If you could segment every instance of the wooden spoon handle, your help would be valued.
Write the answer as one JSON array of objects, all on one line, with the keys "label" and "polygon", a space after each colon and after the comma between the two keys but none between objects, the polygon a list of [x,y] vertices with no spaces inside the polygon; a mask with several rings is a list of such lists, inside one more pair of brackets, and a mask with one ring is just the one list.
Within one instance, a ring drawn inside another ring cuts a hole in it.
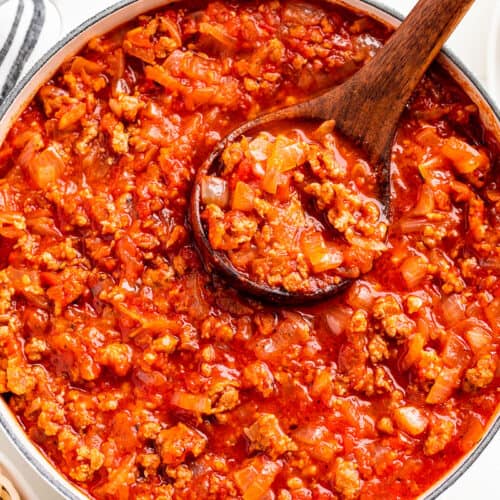
[{"label": "wooden spoon handle", "polygon": [[373,163],[384,163],[388,160],[394,135],[399,118],[413,91],[451,33],[475,0],[420,0],[399,28],[379,51],[373,59],[344,84],[319,97],[320,118],[332,118],[336,120],[338,129],[356,142],[367,152]]}]

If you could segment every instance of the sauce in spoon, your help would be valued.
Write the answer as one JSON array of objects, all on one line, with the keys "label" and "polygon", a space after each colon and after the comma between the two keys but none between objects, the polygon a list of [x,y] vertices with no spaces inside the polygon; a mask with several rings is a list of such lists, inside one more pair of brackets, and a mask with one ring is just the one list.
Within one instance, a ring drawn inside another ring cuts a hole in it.
[{"label": "sauce in spoon", "polygon": [[[214,213],[201,212],[211,204],[202,200],[202,187],[207,195],[207,183],[214,188],[215,178],[220,179],[220,173],[228,169],[223,155],[231,150],[231,144],[241,142],[244,134],[252,136],[256,130],[271,129],[282,120],[331,120],[335,123],[336,133],[343,136],[362,149],[377,178],[378,198],[385,208],[385,213],[390,215],[390,152],[398,121],[414,89],[450,34],[472,4],[474,0],[421,0],[408,17],[375,57],[346,82],[310,100],[264,115],[242,125],[221,141],[198,172],[193,190],[190,209],[190,219],[196,241],[206,264],[214,267],[234,285],[242,290],[275,302],[293,304],[322,299],[337,293],[348,283],[348,278],[335,273],[332,281],[325,280],[321,283],[308,283],[309,273],[302,273],[303,283],[299,283],[300,271],[295,275],[293,285],[286,284],[282,278],[275,280],[266,268],[255,273],[244,272],[227,253],[233,250],[214,238]],[[348,261],[345,251],[342,256],[332,257],[325,242],[315,237],[320,251],[319,261],[325,259],[338,267]],[[363,252],[360,239],[338,238],[339,246],[346,241]],[[234,230],[224,224],[218,224],[218,231]],[[308,269],[315,274],[315,266],[309,257]],[[222,181],[218,187],[224,196],[228,194]],[[333,226],[342,225],[331,216],[327,216]],[[268,261],[274,250],[271,245],[267,250]],[[350,270],[350,276],[357,277],[359,269]],[[379,228],[374,234],[376,241],[382,234]],[[254,220],[251,232],[257,233]],[[283,172],[269,174],[278,178]],[[350,216],[356,218],[355,211],[350,210]],[[273,186],[268,194],[275,195]],[[302,257],[296,254],[296,262]],[[282,254],[280,261],[288,257]],[[366,224],[370,224],[370,219],[365,219]]]}]

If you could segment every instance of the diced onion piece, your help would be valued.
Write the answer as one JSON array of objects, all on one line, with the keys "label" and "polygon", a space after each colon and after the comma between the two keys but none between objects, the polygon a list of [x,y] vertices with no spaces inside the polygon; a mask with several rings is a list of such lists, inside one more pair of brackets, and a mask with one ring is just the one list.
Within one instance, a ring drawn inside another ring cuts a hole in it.
[{"label": "diced onion piece", "polygon": [[284,136],[278,135],[274,144],[270,155],[267,161],[266,169],[266,173],[262,181],[262,186],[265,191],[271,194],[276,194],[278,187],[282,182],[287,180],[286,176],[279,175],[295,168],[305,160],[306,151],[296,143]]},{"label": "diced onion piece", "polygon": [[426,259],[420,256],[408,256],[403,262],[400,267],[401,273],[403,277],[408,288],[414,288],[424,279],[427,274],[428,268]]},{"label": "diced onion piece", "polygon": [[257,162],[266,162],[269,156],[270,151],[272,146],[271,137],[269,134],[262,133],[248,143],[248,147],[251,157]]},{"label": "diced onion piece", "polygon": [[444,156],[451,160],[458,173],[465,174],[469,174],[479,168],[487,168],[489,165],[489,160],[486,154],[463,141],[455,137],[451,137],[446,139],[442,148],[442,152]]},{"label": "diced onion piece", "polygon": [[326,463],[330,463],[338,451],[340,446],[325,426],[314,424],[310,424],[299,429],[293,433],[294,440],[304,446],[313,458]]},{"label": "diced onion piece", "polygon": [[298,429],[293,433],[294,440],[307,445],[315,445],[321,442],[328,433],[328,429],[324,426],[310,424],[306,426]]},{"label": "diced onion piece", "polygon": [[[167,89],[171,91],[185,91],[186,89],[184,85],[177,79],[170,75],[166,69],[162,66],[158,65],[152,66],[145,66],[145,74],[147,78],[152,80],[158,83]],[[137,54],[133,54],[148,62],[150,62],[147,57],[141,57]]]},{"label": "diced onion piece", "polygon": [[432,223],[427,219],[423,217],[415,217],[417,218],[409,217],[404,217],[400,220],[399,225],[402,233],[407,234],[423,232],[427,226],[432,226]]},{"label": "diced onion piece", "polygon": [[200,274],[193,273],[185,278],[185,285],[190,294],[190,298],[189,311],[191,316],[199,319],[206,318],[209,313],[210,307],[205,296],[204,282]]},{"label": "diced onion piece", "polygon": [[337,268],[341,265],[343,261],[343,257],[341,252],[336,250],[332,248],[327,248],[323,255],[319,254],[311,258],[311,262],[315,273],[326,272]]},{"label": "diced onion piece", "polygon": [[233,192],[232,201],[232,210],[239,210],[247,212],[253,210],[254,206],[254,202],[255,194],[252,188],[247,184],[241,181],[238,181]]},{"label": "diced onion piece", "polygon": [[469,345],[475,354],[479,353],[483,350],[491,345],[492,339],[491,335],[484,329],[478,326],[473,327],[466,331],[465,337]]},{"label": "diced onion piece", "polygon": [[286,172],[295,168],[304,162],[306,155],[305,150],[296,143],[292,143],[277,150],[276,154],[279,155],[280,160],[281,164],[281,171]]},{"label": "diced onion piece", "polygon": [[375,300],[375,295],[373,291],[370,286],[366,283],[358,280],[352,285],[347,293],[346,297],[346,301],[349,305],[355,309],[362,309],[369,310],[373,304]]},{"label": "diced onion piece", "polygon": [[224,209],[229,203],[229,189],[226,180],[215,176],[203,176],[201,183],[201,202],[206,205],[214,204]]},{"label": "diced onion piece", "polygon": [[282,15],[284,23],[290,23],[305,26],[312,26],[320,23],[325,14],[324,10],[320,7],[304,2],[286,2]]},{"label": "diced onion piece", "polygon": [[145,123],[142,127],[141,134],[144,138],[155,144],[161,145],[165,140],[165,131],[161,128],[153,123]]},{"label": "diced onion piece", "polygon": [[57,237],[61,237],[63,235],[60,231],[56,226],[53,219],[49,217],[41,216],[39,217],[31,217],[26,220],[26,225],[36,234],[43,236]]},{"label": "diced onion piece", "polygon": [[431,187],[427,184],[423,184],[421,188],[418,200],[416,205],[411,212],[412,215],[417,216],[425,216],[433,212],[435,207],[435,200],[433,191]]},{"label": "diced onion piece", "polygon": [[329,310],[329,311],[326,315],[326,320],[329,328],[334,335],[340,335],[346,331],[350,323],[353,312],[351,309],[343,306],[338,306]]},{"label": "diced onion piece", "polygon": [[298,430],[293,435],[295,441],[302,443],[313,458],[326,463],[330,463],[338,451],[340,446],[338,444],[325,426],[311,424]]},{"label": "diced onion piece", "polygon": [[150,37],[147,31],[142,27],[138,27],[130,30],[126,33],[126,39],[135,45],[139,47],[146,48],[151,46],[152,44]]},{"label": "diced onion piece", "polygon": [[28,168],[29,173],[35,184],[41,189],[46,189],[57,181],[63,173],[65,169],[65,165],[62,159],[55,149],[50,146],[39,154],[34,156],[29,163]]},{"label": "diced onion piece", "polygon": [[199,32],[209,36],[221,44],[227,49],[232,51],[236,49],[238,41],[237,38],[230,35],[224,25],[205,22],[201,22],[199,26]]},{"label": "diced onion piece", "polygon": [[[374,252],[383,252],[387,250],[387,245],[384,243],[374,238],[364,237],[357,236],[357,235],[350,231],[347,231],[345,234],[347,241],[354,247],[358,249],[363,250]],[[371,258],[367,260],[371,262]]]},{"label": "diced onion piece", "polygon": [[418,165],[418,169],[421,176],[426,183],[431,183],[432,185],[437,181],[436,171],[442,169],[444,164],[445,160],[442,156],[432,156],[427,160],[423,162]]},{"label": "diced onion piece", "polygon": [[260,497],[260,500],[274,500],[277,498],[271,488],[265,494]]},{"label": "diced onion piece", "polygon": [[80,56],[76,56],[73,60],[71,67],[71,71],[74,73],[80,73],[85,72],[89,74],[99,74],[103,69],[103,65]]},{"label": "diced onion piece", "polygon": [[161,28],[164,32],[168,33],[170,40],[171,44],[173,44],[177,47],[180,47],[182,44],[182,40],[179,28],[177,22],[165,16],[166,17],[162,17],[161,24]]},{"label": "diced onion piece", "polygon": [[260,500],[268,491],[272,485],[276,476],[281,470],[282,466],[278,463],[270,460],[261,454],[250,461],[248,465],[234,473],[235,482],[240,489],[243,495],[243,500]]},{"label": "diced onion piece", "polygon": [[460,368],[461,370],[465,369],[470,362],[471,358],[470,348],[464,340],[458,335],[454,333],[450,333],[447,340],[444,348],[441,354],[441,357],[443,361],[447,366],[452,367]]},{"label": "diced onion piece", "polygon": [[446,323],[451,326],[465,319],[465,307],[459,295],[457,294],[451,294],[443,299],[441,303],[441,309],[443,317]]},{"label": "diced onion piece", "polygon": [[20,213],[4,210],[0,210],[0,226],[13,226],[17,229],[24,230],[26,227],[27,222],[25,217]]},{"label": "diced onion piece", "polygon": [[276,194],[279,183],[281,176],[281,172],[279,168],[279,165],[268,162],[266,168],[265,174],[261,182],[262,187],[267,193],[272,194]]},{"label": "diced onion piece", "polygon": [[450,398],[454,390],[459,386],[461,368],[454,368],[444,367],[436,379],[427,396],[426,401],[429,404],[440,404],[445,402]]},{"label": "diced onion piece", "polygon": [[341,252],[333,247],[326,244],[321,233],[317,232],[309,233],[303,233],[301,244],[302,242],[302,250],[309,261],[315,273],[319,273],[324,272],[338,268],[343,263],[343,256]]},{"label": "diced onion piece", "polygon": [[60,117],[59,121],[58,126],[60,130],[65,130],[71,127],[77,123],[85,116],[86,112],[86,103],[79,103],[72,107]]},{"label": "diced onion piece", "polygon": [[415,138],[416,142],[421,145],[424,146],[439,147],[442,143],[442,138],[438,134],[436,128],[432,126],[428,126],[419,131]]},{"label": "diced onion piece", "polygon": [[211,414],[211,402],[208,397],[203,395],[193,394],[182,391],[174,391],[171,398],[171,404],[178,407],[183,409],[197,414]]},{"label": "diced onion piece", "polygon": [[484,434],[484,424],[480,416],[476,414],[472,413],[468,420],[466,429],[465,433],[461,439],[460,444],[460,448],[465,452],[469,451],[480,441]]},{"label": "diced onion piece", "polygon": [[[496,272],[500,269],[500,254],[497,256],[492,256],[488,258],[480,260],[480,267],[484,270],[488,271],[489,270]],[[485,226],[480,226],[480,228],[481,228]],[[483,229],[479,229],[480,232]]]},{"label": "diced onion piece", "polygon": [[368,60],[372,58],[376,53],[378,49],[383,45],[378,39],[366,32],[360,34],[356,37],[354,39],[355,54],[359,57],[363,57],[363,60]]},{"label": "diced onion piece", "polygon": [[417,436],[423,433],[426,429],[428,425],[428,419],[425,415],[422,410],[411,406],[397,408],[394,412],[394,419],[399,429],[413,436]]},{"label": "diced onion piece", "polygon": [[186,108],[190,110],[194,109],[198,106],[209,104],[213,103],[217,95],[217,88],[213,86],[205,87],[192,89],[189,93],[185,98]]}]

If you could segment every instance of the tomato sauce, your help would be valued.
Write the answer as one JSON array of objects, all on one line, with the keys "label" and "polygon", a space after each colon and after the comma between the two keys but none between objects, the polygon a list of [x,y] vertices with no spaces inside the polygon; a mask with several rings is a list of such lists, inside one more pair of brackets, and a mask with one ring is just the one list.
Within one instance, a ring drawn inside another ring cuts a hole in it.
[{"label": "tomato sauce", "polygon": [[207,173],[201,183],[202,218],[206,221],[208,235],[212,249],[225,252],[234,267],[253,281],[287,292],[313,293],[330,285],[338,286],[373,269],[373,261],[386,250],[387,220],[384,213],[389,210],[379,202],[382,180],[355,148],[335,132],[335,122],[327,121],[311,129],[311,124],[294,123],[295,129],[287,130],[287,124],[280,125],[284,130],[275,135],[267,131],[258,133],[253,137],[244,136],[226,148],[221,155],[221,172]]},{"label": "tomato sauce", "polygon": [[499,149],[479,123],[477,108],[443,70],[433,66],[417,88],[401,120],[392,153],[392,210],[385,247],[344,293],[324,303],[300,308],[269,306],[243,295],[202,266],[187,223],[187,208],[194,175],[210,150],[234,127],[260,113],[295,102],[345,80],[370,59],[391,33],[375,21],[327,3],[266,0],[179,3],[139,18],[91,42],[47,81],[13,126],[0,151],[0,392],[30,437],[63,475],[94,499],[155,499],[230,498],[247,500],[416,498],[432,486],[478,443],[497,411],[499,401],[500,227]]}]

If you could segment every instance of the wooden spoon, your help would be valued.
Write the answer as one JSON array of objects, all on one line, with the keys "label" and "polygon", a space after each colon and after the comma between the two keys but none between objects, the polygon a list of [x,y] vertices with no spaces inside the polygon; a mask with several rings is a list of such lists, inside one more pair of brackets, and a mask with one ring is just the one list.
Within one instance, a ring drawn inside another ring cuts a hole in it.
[{"label": "wooden spoon", "polygon": [[200,213],[202,179],[220,168],[219,157],[225,148],[245,133],[273,122],[294,119],[334,120],[338,131],[364,150],[368,159],[376,169],[379,183],[380,198],[390,215],[390,161],[392,145],[400,117],[413,91],[451,33],[475,0],[420,0],[402,24],[373,58],[347,81],[312,99],[261,116],[240,126],[224,138],[213,150],[197,173],[191,197],[190,219],[196,243],[207,267],[214,268],[234,286],[250,294],[281,304],[298,304],[327,298],[337,293],[348,284],[349,280],[309,293],[294,293],[253,281],[234,267],[225,252],[215,251],[210,245]]}]

